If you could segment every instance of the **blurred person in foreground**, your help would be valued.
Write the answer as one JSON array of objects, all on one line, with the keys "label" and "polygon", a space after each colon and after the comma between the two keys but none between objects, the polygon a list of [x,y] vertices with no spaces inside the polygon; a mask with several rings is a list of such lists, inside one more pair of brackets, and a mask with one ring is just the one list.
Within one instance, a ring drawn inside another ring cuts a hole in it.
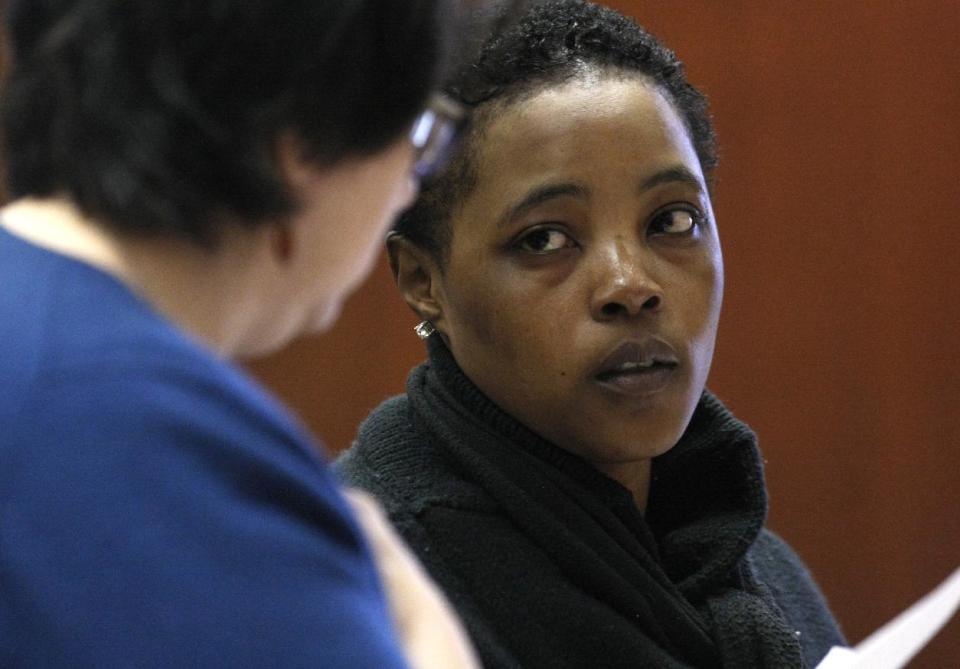
[{"label": "blurred person in foreground", "polygon": [[722,667],[726,669],[812,667],[843,638],[814,581],[790,547],[765,527],[767,500],[757,439],[705,386],[713,354],[723,290],[723,260],[711,200],[711,179],[716,163],[715,137],[704,96],[689,84],[679,59],[639,25],[611,10],[579,0],[541,2],[512,29],[494,38],[448,90],[471,108],[471,129],[449,166],[399,221],[387,244],[401,294],[423,321],[417,329],[428,345],[428,361],[409,375],[407,393],[376,408],[338,465],[345,480],[373,492],[462,616],[486,667],[539,669]]},{"label": "blurred person in foreground", "polygon": [[458,120],[434,93],[458,7],[447,0],[218,0],[213,2],[134,0],[26,0],[9,4],[7,22],[13,63],[1,105],[10,202],[0,216],[0,666],[97,666],[470,667],[471,651],[447,606],[366,499],[351,512],[307,434],[282,407],[229,360],[272,351],[297,335],[325,329],[370,268],[391,218],[415,196],[416,180],[430,171]]}]

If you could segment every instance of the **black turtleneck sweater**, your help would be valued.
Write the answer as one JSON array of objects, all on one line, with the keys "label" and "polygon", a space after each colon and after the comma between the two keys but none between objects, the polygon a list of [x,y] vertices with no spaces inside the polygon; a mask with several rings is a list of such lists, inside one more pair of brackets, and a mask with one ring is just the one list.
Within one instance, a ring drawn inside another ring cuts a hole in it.
[{"label": "black turtleneck sweater", "polygon": [[647,513],[641,515],[628,491],[578,457],[547,442],[499,409],[464,375],[438,336],[429,338],[430,361],[411,372],[406,394],[384,402],[362,425],[355,445],[335,464],[342,480],[378,496],[393,523],[455,606],[487,667],[561,668],[722,667],[726,669],[814,667],[832,646],[845,643],[832,616],[802,562],[783,541],[764,528],[767,502],[760,458],[753,433],[708,392],[703,396],[681,441],[666,454],[654,459]]}]

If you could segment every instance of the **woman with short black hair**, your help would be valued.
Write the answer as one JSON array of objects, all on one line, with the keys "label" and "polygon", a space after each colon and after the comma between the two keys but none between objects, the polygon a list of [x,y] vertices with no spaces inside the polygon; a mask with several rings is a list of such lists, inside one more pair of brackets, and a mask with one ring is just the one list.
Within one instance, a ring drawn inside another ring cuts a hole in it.
[{"label": "woman with short black hair", "polygon": [[400,293],[419,316],[430,359],[409,376],[406,394],[382,404],[362,425],[356,442],[337,464],[344,479],[373,493],[460,612],[487,667],[561,668],[710,667],[813,667],[843,637],[814,582],[790,547],[764,527],[767,501],[756,437],[706,389],[723,293],[723,260],[709,192],[717,153],[705,98],[689,84],[679,59],[640,26],[611,10],[580,0],[549,0],[538,4],[510,31],[486,43],[478,59],[455,79],[448,92],[471,109],[471,130],[449,166],[399,221],[387,244]]}]

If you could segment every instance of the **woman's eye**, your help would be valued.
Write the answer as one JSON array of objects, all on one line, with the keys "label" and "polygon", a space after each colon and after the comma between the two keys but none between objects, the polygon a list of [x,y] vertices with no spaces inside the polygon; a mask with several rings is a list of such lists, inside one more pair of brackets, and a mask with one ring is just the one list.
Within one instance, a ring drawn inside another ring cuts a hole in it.
[{"label": "woman's eye", "polygon": [[520,238],[517,242],[516,246],[520,249],[527,252],[538,254],[544,254],[554,252],[565,248],[574,246],[573,240],[565,233],[559,230],[547,228],[542,228],[531,231]]},{"label": "woman's eye", "polygon": [[651,228],[653,232],[657,234],[674,235],[691,235],[702,222],[702,217],[697,213],[684,209],[673,209],[660,214],[653,220]]}]

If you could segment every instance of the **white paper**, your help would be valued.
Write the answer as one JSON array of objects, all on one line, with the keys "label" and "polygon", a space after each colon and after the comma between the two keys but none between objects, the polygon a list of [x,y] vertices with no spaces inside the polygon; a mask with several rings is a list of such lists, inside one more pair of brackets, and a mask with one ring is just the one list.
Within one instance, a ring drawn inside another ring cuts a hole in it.
[{"label": "white paper", "polygon": [[947,622],[960,606],[960,567],[941,584],[918,602],[872,634],[854,648],[833,647],[816,669],[899,669],[907,664]]}]

